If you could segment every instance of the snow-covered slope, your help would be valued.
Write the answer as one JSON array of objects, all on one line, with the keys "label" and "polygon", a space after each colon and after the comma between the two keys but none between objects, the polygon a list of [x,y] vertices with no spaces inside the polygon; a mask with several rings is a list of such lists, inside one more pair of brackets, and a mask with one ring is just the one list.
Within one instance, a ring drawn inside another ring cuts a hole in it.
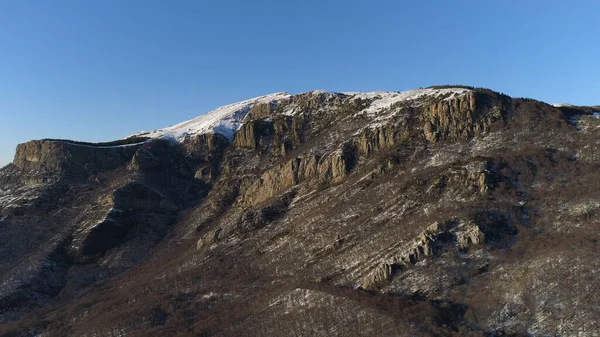
[{"label": "snow-covered slope", "polygon": [[291,97],[286,93],[275,93],[224,106],[207,113],[191,120],[180,123],[170,127],[149,132],[140,132],[134,136],[143,136],[153,138],[168,138],[181,141],[188,136],[207,133],[215,132],[223,135],[231,141],[236,131],[241,127],[244,118],[250,110],[253,105],[261,103],[269,103]]},{"label": "snow-covered slope", "polygon": [[[255,104],[266,103],[272,103],[291,98],[289,93],[275,93],[224,106],[188,121],[183,122],[170,127],[149,132],[142,132],[132,135],[153,138],[166,138],[181,141],[190,136],[213,132],[221,134],[232,141],[235,134],[241,127],[247,114]],[[418,104],[414,102],[427,96],[436,96],[445,95],[449,98],[464,94],[472,91],[464,88],[450,88],[436,89],[429,88],[400,92],[377,91],[373,92],[348,92],[340,93],[351,98],[368,100],[372,103],[360,113],[371,117],[384,118],[381,114],[389,109],[394,104],[400,102],[406,102],[411,105]],[[293,116],[301,111],[295,110],[293,104],[282,113]],[[309,92],[312,94],[340,94],[319,90]]]}]

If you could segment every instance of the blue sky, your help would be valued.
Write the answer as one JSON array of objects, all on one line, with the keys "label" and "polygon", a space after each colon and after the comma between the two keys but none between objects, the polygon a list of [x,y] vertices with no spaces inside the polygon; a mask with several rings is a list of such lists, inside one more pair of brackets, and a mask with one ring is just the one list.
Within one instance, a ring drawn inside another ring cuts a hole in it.
[{"label": "blue sky", "polygon": [[123,137],[135,132],[168,126],[194,117],[218,106],[269,93],[284,91],[295,93],[317,89],[336,91],[406,90],[437,84],[463,84],[487,87],[515,96],[532,97],[551,103],[600,104],[600,25],[598,21],[599,1],[510,0],[502,1],[398,1],[311,1],[256,1],[52,0],[3,0],[0,6],[0,167],[12,160],[16,143],[43,138],[64,138],[91,141],[107,141]]}]

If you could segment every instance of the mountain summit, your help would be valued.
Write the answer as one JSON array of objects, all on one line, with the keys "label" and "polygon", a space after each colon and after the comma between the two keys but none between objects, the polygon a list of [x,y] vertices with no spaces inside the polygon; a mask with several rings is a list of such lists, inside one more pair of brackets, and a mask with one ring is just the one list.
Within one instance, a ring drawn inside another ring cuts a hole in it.
[{"label": "mountain summit", "polygon": [[597,213],[600,205],[598,141],[600,122],[593,107],[554,106],[531,99],[514,98],[486,89],[457,86],[440,86],[403,92],[328,92],[319,90],[295,95],[277,93],[225,106],[193,119],[170,127],[100,144],[54,139],[35,140],[18,146],[13,162],[0,171],[0,334],[8,336],[491,336],[594,336],[600,329]]},{"label": "mountain summit", "polygon": [[[254,106],[278,105],[286,107],[280,110],[280,114],[292,116],[298,113],[297,106],[289,103],[293,100],[291,95],[287,93],[275,93],[224,106],[191,120],[163,129],[147,132],[141,132],[135,135],[152,138],[170,138],[182,142],[185,138],[205,133],[219,133],[232,141],[236,132],[243,124],[246,117]],[[369,99],[370,104],[364,112],[373,114],[388,108],[394,104],[403,102],[419,104],[418,99],[426,97],[436,97],[443,96],[447,98],[465,94],[472,90],[464,88],[456,88],[434,89],[421,89],[403,92],[389,92],[381,91],[360,93],[356,92],[344,93],[332,93],[321,90],[314,91],[298,95],[320,95],[327,96],[338,95],[346,97],[350,100]]]}]

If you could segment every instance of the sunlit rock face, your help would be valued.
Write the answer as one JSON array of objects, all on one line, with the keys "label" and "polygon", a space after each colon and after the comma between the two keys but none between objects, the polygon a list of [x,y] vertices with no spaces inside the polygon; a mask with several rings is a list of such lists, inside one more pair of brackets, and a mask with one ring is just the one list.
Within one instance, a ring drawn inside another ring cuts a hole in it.
[{"label": "sunlit rock face", "polygon": [[442,86],[405,92],[340,93],[316,91],[295,95],[277,93],[225,106],[185,122],[101,145],[65,140],[36,140],[18,146],[13,163],[0,170],[0,335],[15,336],[434,336],[594,336],[599,330],[599,275],[597,222],[600,121],[591,107],[553,106],[530,99],[513,98],[487,89]]}]

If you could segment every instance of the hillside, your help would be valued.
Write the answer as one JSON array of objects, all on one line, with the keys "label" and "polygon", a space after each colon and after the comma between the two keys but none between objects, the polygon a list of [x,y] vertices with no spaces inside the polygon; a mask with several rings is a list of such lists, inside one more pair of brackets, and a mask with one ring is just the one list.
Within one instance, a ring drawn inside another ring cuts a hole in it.
[{"label": "hillside", "polygon": [[48,139],[18,145],[13,163],[0,170],[0,336],[596,336],[600,335],[600,276],[598,216],[600,205],[600,119],[593,107],[554,106],[531,99],[512,98],[488,89],[442,86],[403,92],[338,93],[315,91],[294,95],[279,93],[232,104],[176,125],[104,144]]}]

